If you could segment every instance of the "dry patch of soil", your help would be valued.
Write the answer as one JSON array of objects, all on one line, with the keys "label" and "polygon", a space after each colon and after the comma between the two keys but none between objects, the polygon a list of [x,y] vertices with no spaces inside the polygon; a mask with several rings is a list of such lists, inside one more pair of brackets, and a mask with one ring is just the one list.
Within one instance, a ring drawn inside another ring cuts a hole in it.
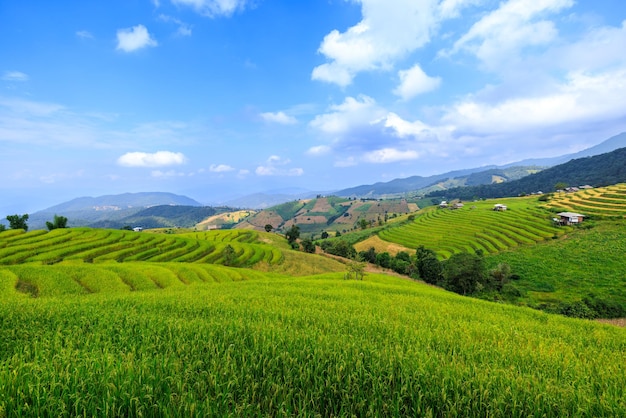
[{"label": "dry patch of soil", "polygon": [[597,321],[599,322],[608,324],[620,327],[626,327],[626,318],[618,318],[614,319],[598,319]]}]

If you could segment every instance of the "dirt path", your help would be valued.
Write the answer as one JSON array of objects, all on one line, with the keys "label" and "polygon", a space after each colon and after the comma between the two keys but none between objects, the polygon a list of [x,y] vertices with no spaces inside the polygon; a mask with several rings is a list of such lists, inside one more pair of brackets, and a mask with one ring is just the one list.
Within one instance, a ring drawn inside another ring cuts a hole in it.
[{"label": "dirt path", "polygon": [[614,319],[597,319],[597,323],[598,322],[604,323],[620,327],[626,327],[626,318],[618,318]]}]

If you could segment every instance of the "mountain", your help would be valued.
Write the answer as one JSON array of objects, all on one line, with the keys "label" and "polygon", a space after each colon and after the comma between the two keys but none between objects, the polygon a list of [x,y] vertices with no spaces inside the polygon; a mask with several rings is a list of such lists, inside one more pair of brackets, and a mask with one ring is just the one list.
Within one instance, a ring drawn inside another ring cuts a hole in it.
[{"label": "mountain", "polygon": [[102,228],[120,229],[126,226],[139,226],[143,228],[190,228],[194,226],[205,219],[221,213],[233,211],[234,209],[227,207],[189,206],[181,205],[160,205],[151,207],[139,211],[131,215],[118,219],[111,219],[101,220],[90,224],[91,227]]},{"label": "mountain", "polygon": [[505,168],[523,165],[534,165],[550,167],[564,163],[573,159],[577,159],[607,153],[617,149],[626,147],[626,131],[620,134],[612,137],[595,146],[583,150],[576,153],[568,154],[556,157],[548,158],[530,159],[508,164],[501,167]]},{"label": "mountain", "polygon": [[529,159],[500,166],[488,166],[450,172],[426,177],[416,176],[354,187],[334,192],[335,195],[346,197],[386,197],[403,195],[410,192],[415,193],[429,193],[434,191],[472,185],[487,184],[516,180],[526,175],[532,174],[544,168],[561,164],[574,159],[597,155],[615,150],[626,146],[626,131],[608,139],[599,144],[576,153],[550,158]]},{"label": "mountain", "polygon": [[626,182],[626,148],[621,148],[611,152],[589,157],[578,158],[511,182],[496,184],[454,188],[430,193],[427,197],[458,198],[465,200],[472,200],[478,198],[495,198],[528,194],[536,192],[551,192],[555,190],[555,186],[560,183],[566,186],[575,186],[590,185],[596,187]]},{"label": "mountain", "polygon": [[177,206],[202,206],[200,203],[188,197],[165,192],[143,192],[139,193],[127,193],[116,195],[108,195],[96,197],[80,197],[31,214],[29,218],[29,225],[31,229],[38,229],[45,228],[45,222],[51,220],[55,214],[67,217],[69,226],[86,226],[102,221],[108,221],[121,220],[149,207],[162,205]]}]

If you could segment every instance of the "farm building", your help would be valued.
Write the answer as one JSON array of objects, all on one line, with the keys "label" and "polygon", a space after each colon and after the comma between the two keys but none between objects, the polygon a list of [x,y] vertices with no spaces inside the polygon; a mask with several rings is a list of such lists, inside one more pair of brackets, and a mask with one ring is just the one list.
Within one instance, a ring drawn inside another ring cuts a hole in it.
[{"label": "farm building", "polygon": [[508,209],[506,205],[502,204],[495,204],[493,208],[494,211],[506,211]]},{"label": "farm building", "polygon": [[578,224],[582,222],[585,215],[580,214],[571,212],[563,212],[556,214],[560,217],[558,220],[561,225],[574,225]]},{"label": "farm building", "polygon": [[440,208],[444,208],[448,207],[448,203],[446,201],[442,201],[439,205]]}]

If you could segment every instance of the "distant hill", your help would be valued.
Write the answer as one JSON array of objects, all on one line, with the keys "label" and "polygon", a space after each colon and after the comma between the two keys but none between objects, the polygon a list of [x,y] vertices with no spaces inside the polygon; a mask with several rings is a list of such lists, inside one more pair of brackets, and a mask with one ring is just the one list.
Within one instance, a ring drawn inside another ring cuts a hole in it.
[{"label": "distant hill", "polygon": [[462,187],[429,193],[428,197],[455,198],[470,200],[477,198],[495,198],[528,194],[536,192],[553,192],[558,182],[570,186],[590,185],[596,187],[626,182],[626,148],[621,148],[611,152],[590,157],[578,158],[517,180],[505,183],[467,187]]},{"label": "distant hill", "polygon": [[499,168],[495,166],[490,166],[471,169],[454,171],[426,177],[414,176],[402,179],[395,179],[388,182],[381,182],[370,185],[364,185],[338,191],[333,194],[345,197],[368,197],[372,198],[389,197],[398,197],[407,193],[418,194],[424,194],[436,190],[441,190],[468,185],[499,183],[514,180],[538,171],[545,167],[535,166],[518,166],[506,168]]},{"label": "distant hill", "polygon": [[141,210],[138,212],[120,219],[110,220],[103,220],[90,224],[90,227],[119,229],[126,226],[141,227],[146,229],[157,228],[191,228],[205,219],[221,213],[229,212],[235,209],[227,207],[211,207],[160,205]]},{"label": "distant hill", "polygon": [[597,155],[609,152],[619,148],[626,147],[626,132],[610,138],[597,145],[576,153],[550,158],[529,159],[500,166],[488,166],[456,171],[424,177],[420,176],[415,176],[367,185],[358,186],[333,192],[336,196],[351,197],[398,197],[407,193],[426,194],[434,191],[466,186],[485,185],[516,180],[545,168],[561,164],[574,159]]},{"label": "distant hill", "polygon": [[333,196],[311,199],[297,200],[274,206],[256,213],[236,225],[237,228],[263,230],[265,226],[269,224],[276,230],[285,230],[296,224],[302,232],[315,234],[324,231],[345,232],[358,227],[358,223],[363,219],[369,223],[377,224],[399,215],[413,212],[419,209],[415,203],[411,203],[404,199],[383,200],[369,199],[351,199]]},{"label": "distant hill", "polygon": [[104,221],[117,221],[135,214],[140,211],[150,207],[163,205],[176,206],[191,206],[198,207],[203,205],[189,197],[163,192],[142,192],[140,193],[127,193],[116,195],[108,195],[96,197],[80,197],[31,214],[29,220],[30,229],[38,229],[45,228],[45,222],[51,220],[55,214],[67,217],[69,226],[87,226]]}]

